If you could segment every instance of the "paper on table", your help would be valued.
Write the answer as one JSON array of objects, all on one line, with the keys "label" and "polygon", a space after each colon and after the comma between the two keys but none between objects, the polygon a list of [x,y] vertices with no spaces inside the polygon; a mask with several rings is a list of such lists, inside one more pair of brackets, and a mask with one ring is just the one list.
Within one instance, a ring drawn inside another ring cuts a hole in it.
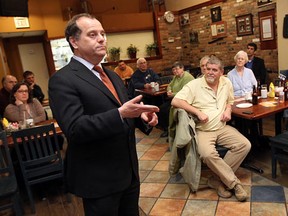
[{"label": "paper on table", "polygon": [[265,107],[275,107],[277,104],[277,102],[266,101],[264,102],[258,103],[261,105]]}]

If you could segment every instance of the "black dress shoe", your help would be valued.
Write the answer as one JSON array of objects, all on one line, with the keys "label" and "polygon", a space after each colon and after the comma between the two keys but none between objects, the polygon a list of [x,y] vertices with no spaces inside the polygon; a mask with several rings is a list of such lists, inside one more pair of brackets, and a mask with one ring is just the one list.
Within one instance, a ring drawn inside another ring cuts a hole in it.
[{"label": "black dress shoe", "polygon": [[160,136],[161,137],[167,137],[168,135],[168,131],[164,131]]}]

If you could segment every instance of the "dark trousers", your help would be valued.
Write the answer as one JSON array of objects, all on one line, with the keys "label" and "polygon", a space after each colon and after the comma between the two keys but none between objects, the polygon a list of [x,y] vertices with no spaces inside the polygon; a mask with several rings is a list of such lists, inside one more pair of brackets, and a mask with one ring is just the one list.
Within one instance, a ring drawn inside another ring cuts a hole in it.
[{"label": "dark trousers", "polygon": [[168,130],[169,122],[169,114],[171,106],[171,100],[167,100],[169,101],[165,101],[159,108],[161,110],[157,113],[158,117],[158,125],[164,129],[162,130]]},{"label": "dark trousers", "polygon": [[139,207],[138,205],[140,189],[140,184],[138,180],[134,176],[131,184],[128,188],[123,191],[103,197],[97,198],[83,198],[83,204],[85,216],[139,216]]}]

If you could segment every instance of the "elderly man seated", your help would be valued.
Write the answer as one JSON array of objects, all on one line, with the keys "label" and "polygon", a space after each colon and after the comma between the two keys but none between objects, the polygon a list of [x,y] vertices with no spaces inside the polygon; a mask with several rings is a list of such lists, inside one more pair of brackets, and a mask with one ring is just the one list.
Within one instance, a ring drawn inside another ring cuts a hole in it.
[{"label": "elderly man seated", "polygon": [[[245,201],[247,198],[247,194],[240,181],[235,174],[236,171],[250,150],[251,146],[250,142],[240,133],[234,128],[225,123],[231,119],[231,106],[234,102],[233,89],[232,85],[229,79],[223,76],[224,68],[222,62],[213,55],[207,62],[207,70],[203,77],[191,81],[187,84],[176,94],[171,103],[171,105],[177,108],[181,108],[194,115],[198,118],[198,123],[196,123],[196,131],[198,138],[197,146],[200,157],[207,166],[212,170],[215,175],[208,179],[208,186],[215,189],[220,197],[227,198],[231,197],[233,191],[238,201]],[[221,158],[215,148],[216,143],[229,149],[224,158]]]}]

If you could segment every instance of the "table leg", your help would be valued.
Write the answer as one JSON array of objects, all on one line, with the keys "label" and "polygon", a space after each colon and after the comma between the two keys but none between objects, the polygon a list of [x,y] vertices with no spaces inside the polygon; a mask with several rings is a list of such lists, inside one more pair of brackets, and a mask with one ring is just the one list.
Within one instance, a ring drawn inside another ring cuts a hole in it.
[{"label": "table leg", "polygon": [[282,122],[281,122],[283,115],[283,110],[282,112],[276,113],[275,116],[275,135],[277,135],[281,133],[282,131]]},{"label": "table leg", "polygon": [[[258,120],[252,121],[254,120],[247,120],[239,118],[235,118],[235,125],[238,130],[248,139],[249,139],[252,144],[252,147],[255,146],[259,146],[259,135]],[[251,164],[252,156],[252,149],[244,160],[241,165],[241,167],[248,169],[261,174],[264,172],[263,169],[262,169]]]}]

